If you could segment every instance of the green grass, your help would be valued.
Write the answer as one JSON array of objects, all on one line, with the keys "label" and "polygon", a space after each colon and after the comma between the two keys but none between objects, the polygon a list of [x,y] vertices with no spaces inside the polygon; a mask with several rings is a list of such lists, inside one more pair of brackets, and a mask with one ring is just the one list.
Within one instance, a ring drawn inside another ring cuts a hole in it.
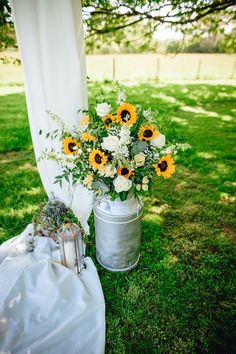
[{"label": "green grass", "polygon": [[[236,88],[229,86],[191,85],[159,85],[154,83],[129,86],[130,101],[157,108],[159,112],[158,123],[162,122],[172,116],[174,126],[179,135],[185,134],[192,148],[178,157],[176,175],[163,183],[157,182],[151,197],[146,198],[144,218],[142,224],[142,237],[141,258],[138,267],[130,273],[120,274],[107,273],[96,261],[93,228],[88,250],[97,266],[104,292],[106,304],[107,338],[107,353],[149,353],[232,353],[236,351],[233,341],[235,337],[235,286],[236,226],[235,207],[236,173],[235,168],[236,142]],[[28,126],[24,95],[19,93],[0,96],[1,187],[1,209],[0,213],[1,231],[1,242],[20,232],[30,220],[37,205],[45,197],[36,168]],[[89,93],[92,101],[100,85],[89,84]],[[105,89],[112,94],[111,86],[108,82]]]}]

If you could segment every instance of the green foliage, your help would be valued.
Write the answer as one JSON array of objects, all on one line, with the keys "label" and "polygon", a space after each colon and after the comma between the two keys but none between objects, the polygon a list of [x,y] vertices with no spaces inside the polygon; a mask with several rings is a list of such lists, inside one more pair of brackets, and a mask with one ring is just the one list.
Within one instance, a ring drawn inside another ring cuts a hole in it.
[{"label": "green foliage", "polygon": [[[145,199],[145,209],[142,225],[141,259],[136,269],[132,273],[116,274],[107,272],[96,262],[106,301],[107,340],[106,353],[235,353],[235,316],[236,312],[234,299],[236,292],[235,267],[236,247],[235,188],[236,172],[235,153],[236,114],[235,109],[236,88],[232,86],[195,84],[191,85],[162,85],[153,82],[129,87],[130,97],[135,104],[141,103],[146,107],[158,107],[159,115],[156,122],[166,127],[167,117],[172,116],[174,127],[167,127],[165,132],[168,137],[172,128],[176,129],[179,135],[185,134],[192,148],[180,156],[177,161],[178,168],[176,174],[169,180],[162,184],[158,178],[150,196]],[[45,196],[36,167],[27,121],[24,96],[16,93],[0,96],[1,174],[0,186],[1,208],[0,214],[1,232],[1,241],[21,232],[31,220],[38,204],[44,200]],[[92,233],[87,247],[89,255],[95,260],[95,246],[93,230],[93,216],[90,220]],[[95,102],[95,97],[99,89],[99,84],[90,83],[89,88],[90,102]],[[17,131],[18,142],[10,143],[15,131]],[[112,85],[107,84],[107,92],[112,92]],[[21,126],[26,129],[19,130]]]},{"label": "green foliage", "polygon": [[12,47],[16,45],[16,40],[14,28],[11,17],[11,9],[8,0],[0,0],[0,51],[5,49],[8,47]]},{"label": "green foliage", "polygon": [[120,47],[122,52],[127,48],[127,53],[132,47],[135,53],[147,50],[152,51],[157,49],[157,44],[153,39],[153,33],[158,31],[160,25],[176,29],[182,32],[184,37],[189,36],[192,38],[200,38],[208,33],[212,35],[220,32],[231,51],[235,50],[234,32],[229,30],[228,24],[232,22],[232,28],[235,28],[235,2],[230,0],[216,1],[207,0],[179,1],[172,0],[152,1],[135,0],[111,2],[108,0],[95,2],[88,0],[83,0],[83,11],[87,29],[87,47],[90,54],[93,49],[101,49],[106,53],[110,53],[109,46],[113,46],[115,51],[115,43]]},{"label": "green foliage", "polygon": [[[197,38],[203,38],[207,32],[212,36],[220,33],[222,37],[220,51],[235,52],[235,2],[231,0],[214,1],[210,0],[201,1],[201,0],[184,1],[168,0],[157,1],[129,0],[112,1],[108,0],[98,1],[82,0],[83,10],[83,15],[86,25],[86,45],[88,53],[94,53],[99,52],[104,54],[113,52],[127,53],[156,52],[159,46],[158,42],[153,39],[153,33],[158,31],[160,25],[179,30],[186,36]],[[16,45],[16,41],[9,2],[9,0],[0,0],[0,50]]]}]

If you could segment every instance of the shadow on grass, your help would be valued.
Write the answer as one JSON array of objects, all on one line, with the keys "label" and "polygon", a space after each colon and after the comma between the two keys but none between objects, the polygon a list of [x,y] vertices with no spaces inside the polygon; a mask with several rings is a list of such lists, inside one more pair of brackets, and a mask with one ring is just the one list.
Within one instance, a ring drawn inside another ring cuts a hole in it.
[{"label": "shadow on grass", "polygon": [[[228,86],[194,85],[163,85],[152,83],[128,87],[129,101],[158,110],[157,121],[161,131],[172,137],[175,130],[179,136],[185,135],[192,148],[176,158],[177,171],[172,179],[164,181],[157,178],[150,196],[145,199],[145,211],[142,226],[142,242],[140,262],[134,272],[118,274],[109,273],[96,263],[106,299],[107,325],[107,353],[231,353],[235,351],[234,342],[235,330],[234,323],[235,309],[233,299],[236,293],[234,276],[236,252],[235,183],[235,136],[236,126],[235,122],[236,112],[235,105],[236,91],[234,87]],[[19,233],[31,219],[35,207],[45,197],[36,168],[31,146],[23,94],[0,96],[1,118],[1,153],[0,179],[2,210],[0,214],[2,240]],[[94,102],[99,92],[99,85],[89,83],[90,102]],[[88,246],[88,254],[95,260],[94,232],[91,233]],[[107,95],[115,100],[113,86],[108,84],[105,88]],[[11,139],[14,129],[18,140]],[[166,124],[170,117],[174,118],[172,124]],[[93,217],[91,216],[91,230],[93,230]],[[11,150],[23,150],[18,152]]]}]

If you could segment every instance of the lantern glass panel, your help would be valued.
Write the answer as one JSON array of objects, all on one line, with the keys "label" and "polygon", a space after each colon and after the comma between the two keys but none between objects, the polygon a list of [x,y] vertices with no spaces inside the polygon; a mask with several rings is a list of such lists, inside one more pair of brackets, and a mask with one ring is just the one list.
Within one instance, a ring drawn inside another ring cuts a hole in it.
[{"label": "lantern glass panel", "polygon": [[68,222],[61,227],[58,231],[61,256],[61,263],[75,272],[79,273],[84,267],[85,248],[80,228],[75,224]]}]

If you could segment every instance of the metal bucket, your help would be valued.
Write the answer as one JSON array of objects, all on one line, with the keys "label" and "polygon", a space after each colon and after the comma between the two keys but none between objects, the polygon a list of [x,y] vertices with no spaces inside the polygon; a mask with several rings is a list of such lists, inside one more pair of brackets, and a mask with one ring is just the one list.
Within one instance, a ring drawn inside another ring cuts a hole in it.
[{"label": "metal bucket", "polygon": [[137,265],[140,255],[141,229],[141,217],[143,209],[143,204],[142,200],[138,200],[130,197],[127,201],[123,202],[119,200],[113,202],[108,199],[104,199],[101,201],[96,201],[94,207],[95,228],[96,244],[96,257],[99,263],[107,270],[115,272],[129,271]]}]

